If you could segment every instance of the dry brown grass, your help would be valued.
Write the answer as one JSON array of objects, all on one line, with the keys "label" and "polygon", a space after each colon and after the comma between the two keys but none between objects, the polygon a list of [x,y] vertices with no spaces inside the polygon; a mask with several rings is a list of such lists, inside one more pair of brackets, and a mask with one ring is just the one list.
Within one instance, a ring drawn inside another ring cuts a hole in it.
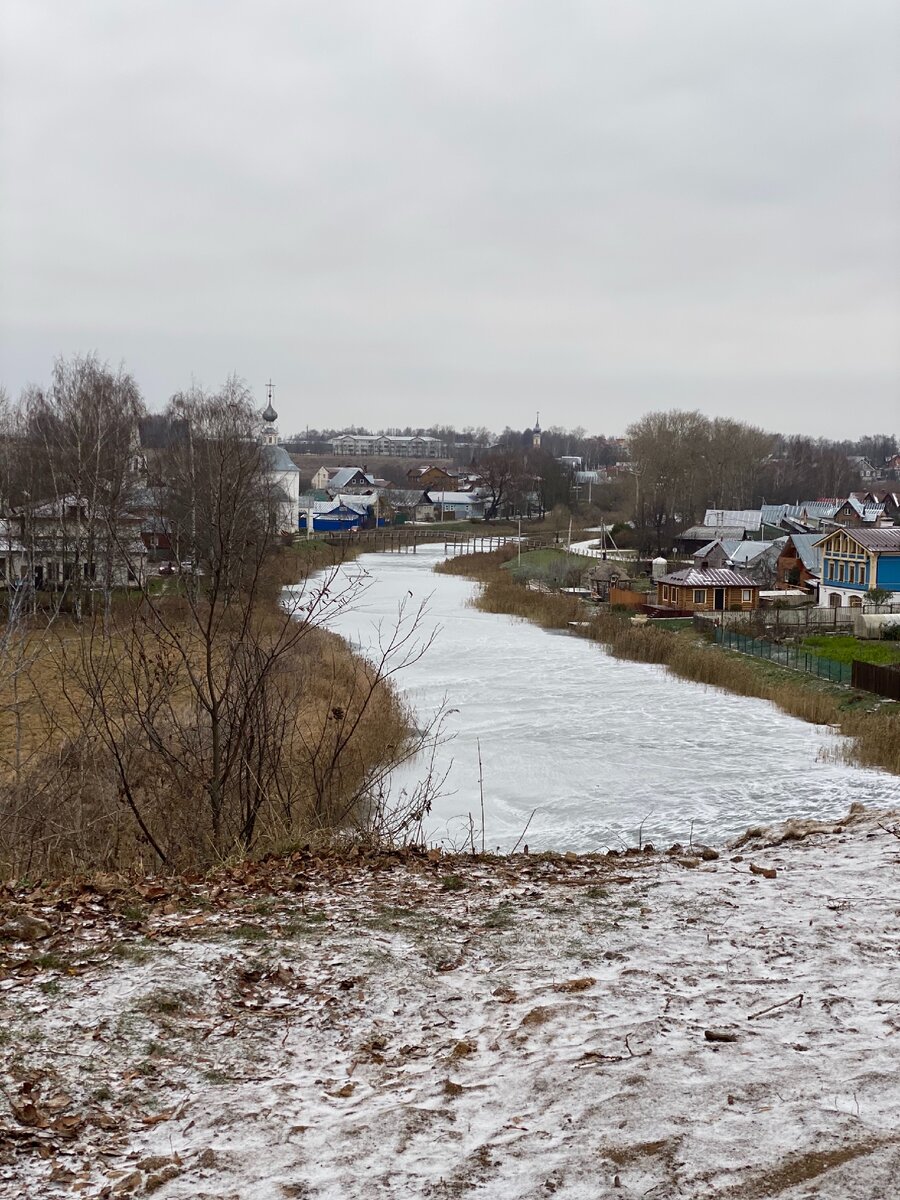
[{"label": "dry brown grass", "polygon": [[789,714],[808,722],[835,727],[849,739],[846,760],[900,774],[900,712],[897,705],[877,703],[874,698],[726,651],[697,637],[692,631],[673,632],[654,625],[633,626],[628,619],[606,613],[590,613],[580,601],[566,594],[531,592],[500,567],[516,553],[513,547],[494,554],[460,556],[440,565],[439,570],[476,579],[483,587],[474,604],[483,610],[521,617],[549,629],[571,628],[576,634],[602,643],[618,658],[661,664],[680,677],[742,695],[768,700]]},{"label": "dry brown grass", "polygon": [[[62,621],[28,633],[21,649],[22,670],[0,677],[0,875],[63,875],[90,869],[140,869],[159,865],[124,798],[96,691],[98,677],[103,678],[109,718],[119,726],[137,788],[142,817],[174,868],[202,867],[226,854],[244,851],[238,840],[241,800],[236,794],[226,802],[226,834],[214,845],[205,818],[208,802],[202,770],[210,734],[187,679],[188,666],[204,667],[204,647],[195,625],[180,616],[177,597],[165,607],[166,620],[176,624],[180,644],[188,650],[186,663],[169,642],[155,639],[152,620],[141,626],[124,619],[105,630],[100,619],[77,626]],[[280,721],[276,737],[279,757],[253,832],[253,853],[267,853],[318,831],[362,824],[380,776],[410,742],[411,718],[388,681],[375,682],[371,665],[354,654],[340,637],[312,628],[280,661],[270,684]],[[164,753],[155,754],[132,710],[128,690],[140,685],[140,672],[165,681],[166,709],[155,725],[179,752],[180,763],[166,762]],[[270,610],[256,624],[255,645],[276,638],[285,617]],[[223,636],[222,649],[214,653],[210,670],[221,675],[231,643]]]}]

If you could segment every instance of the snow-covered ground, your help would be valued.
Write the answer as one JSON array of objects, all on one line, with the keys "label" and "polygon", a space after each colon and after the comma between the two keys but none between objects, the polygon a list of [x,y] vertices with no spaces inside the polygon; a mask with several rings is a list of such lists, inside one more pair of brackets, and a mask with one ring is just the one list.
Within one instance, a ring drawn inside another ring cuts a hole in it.
[{"label": "snow-covered ground", "polygon": [[497,1200],[610,1197],[889,1200],[900,1178],[900,849],[895,816],[856,812],[835,824],[784,826],[713,857],[697,851],[481,861],[410,853],[350,861],[304,854],[204,880],[123,888],[114,878],[62,895],[39,891],[6,898],[0,911],[0,936],[38,939],[7,943],[0,959],[0,1197],[156,1195],[163,1200],[203,1198],[340,1200],[481,1195]]},{"label": "snow-covered ground", "polygon": [[599,531],[597,537],[590,539],[574,542],[568,547],[573,553],[588,557],[603,558],[605,553],[606,558],[611,560],[634,561],[637,556],[636,551],[630,550],[619,551],[610,544],[604,552],[600,547]]}]

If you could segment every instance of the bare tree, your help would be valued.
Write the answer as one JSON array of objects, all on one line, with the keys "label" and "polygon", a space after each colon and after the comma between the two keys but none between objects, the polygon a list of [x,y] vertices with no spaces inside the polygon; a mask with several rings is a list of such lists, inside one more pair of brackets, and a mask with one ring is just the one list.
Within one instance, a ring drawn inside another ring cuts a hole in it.
[{"label": "bare tree", "polygon": [[[286,833],[305,826],[344,827],[364,820],[393,768],[426,745],[431,729],[411,736],[387,685],[392,675],[427,647],[420,635],[421,616],[402,614],[379,655],[365,663],[338,654],[325,631],[330,615],[350,603],[363,584],[333,571],[282,593],[286,553],[274,532],[273,506],[278,503],[255,434],[257,419],[247,390],[234,379],[218,394],[181,396],[171,413],[187,426],[168,448],[167,518],[175,546],[192,549],[177,590],[165,595],[147,582],[138,605],[115,615],[109,631],[97,626],[81,639],[67,690],[86,734],[96,733],[112,762],[120,798],[145,842],[165,865],[212,859],[253,847],[262,825],[269,833],[279,818]],[[384,724],[387,740],[371,736],[375,724]]]}]

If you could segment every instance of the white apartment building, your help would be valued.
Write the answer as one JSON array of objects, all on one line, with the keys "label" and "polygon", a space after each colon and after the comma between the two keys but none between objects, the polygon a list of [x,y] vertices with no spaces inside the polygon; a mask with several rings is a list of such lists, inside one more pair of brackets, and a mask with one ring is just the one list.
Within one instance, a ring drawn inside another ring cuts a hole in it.
[{"label": "white apartment building", "polygon": [[380,434],[376,435],[346,433],[331,439],[331,446],[334,454],[351,458],[362,458],[375,456],[390,457],[435,458],[442,457],[444,447],[438,438],[422,435],[405,436]]}]

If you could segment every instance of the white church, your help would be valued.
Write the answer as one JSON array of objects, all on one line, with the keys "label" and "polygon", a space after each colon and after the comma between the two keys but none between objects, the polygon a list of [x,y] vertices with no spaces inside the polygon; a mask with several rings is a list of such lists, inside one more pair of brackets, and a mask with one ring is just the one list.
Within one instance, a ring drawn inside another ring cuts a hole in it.
[{"label": "white church", "polygon": [[296,534],[299,526],[299,508],[300,472],[283,446],[278,444],[277,413],[274,409],[272,402],[274,388],[271,382],[267,386],[267,405],[262,414],[262,430],[260,436],[263,460],[270,475],[276,493],[277,515],[277,528],[279,532]]}]

